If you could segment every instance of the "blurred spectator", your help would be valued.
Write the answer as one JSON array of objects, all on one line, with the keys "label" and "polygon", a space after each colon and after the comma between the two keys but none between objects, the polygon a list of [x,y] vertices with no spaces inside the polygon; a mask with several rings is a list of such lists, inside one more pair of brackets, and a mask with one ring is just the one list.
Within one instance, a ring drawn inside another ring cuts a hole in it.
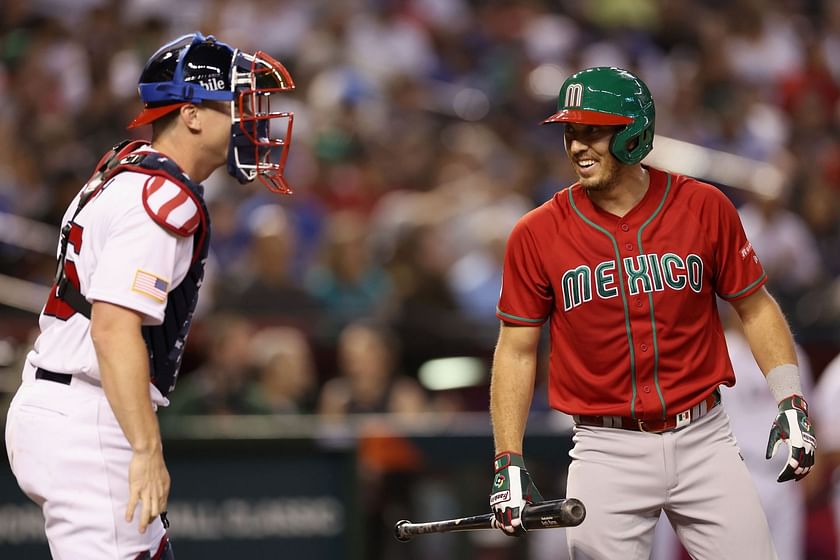
[{"label": "blurred spectator", "polygon": [[472,333],[458,311],[458,306],[447,279],[450,247],[445,241],[438,226],[429,224],[416,225],[408,225],[397,240],[392,257],[387,264],[394,283],[395,301],[392,317],[390,321],[403,347],[405,366],[412,372],[429,359],[442,356],[462,355],[473,347]]},{"label": "blurred spectator", "polygon": [[[427,398],[419,384],[399,371],[399,344],[393,334],[384,326],[371,320],[362,319],[351,323],[343,329],[338,339],[338,358],[339,376],[328,380],[322,388],[318,409],[326,421],[349,420],[356,414],[375,414],[392,413],[404,420],[412,419],[415,415],[427,411]],[[410,500],[410,484],[421,465],[419,453],[408,439],[393,428],[390,422],[363,417],[359,436],[359,474],[368,548],[366,557],[372,560],[384,560],[395,556],[394,541],[390,536],[390,525],[394,522],[386,516],[388,511],[404,510]]]},{"label": "blurred spectator", "polygon": [[421,387],[411,378],[405,376],[399,370],[399,344],[388,328],[369,320],[358,320],[345,327],[340,334],[337,347],[339,374],[325,383],[321,392],[318,409],[320,413],[334,417],[357,413],[383,413],[412,414],[424,412],[427,406],[426,397]]},{"label": "blurred spectator", "polygon": [[263,413],[278,414],[288,414],[315,413],[318,378],[311,347],[305,336],[300,330],[290,327],[269,327],[259,331],[250,341],[250,350],[255,366],[255,381],[250,387],[250,399]]},{"label": "blurred spectator", "polygon": [[800,215],[787,208],[785,196],[771,197],[754,194],[738,209],[744,229],[764,267],[774,294],[783,306],[789,309],[793,301],[808,289],[814,287],[823,274],[822,263],[814,235]]},{"label": "blurred spectator", "polygon": [[801,206],[802,216],[810,231],[814,233],[820,254],[820,261],[831,277],[840,277],[840,189],[832,189],[825,183],[816,179],[804,184]]},{"label": "blurred spectator", "polygon": [[493,208],[477,212],[472,221],[475,247],[469,250],[450,267],[447,278],[461,314],[472,323],[476,337],[491,347],[498,333],[498,321],[495,314],[502,282],[501,273],[506,241],[510,228],[505,222],[497,209]]},{"label": "blurred spectator", "polygon": [[749,85],[756,85],[770,88],[775,86],[786,72],[799,69],[803,63],[802,47],[795,28],[795,20],[787,16],[779,9],[760,0],[743,0],[729,3],[726,10],[729,30],[729,34],[724,43],[724,53],[735,75]]},{"label": "blurred spectator", "polygon": [[296,232],[285,207],[273,204],[267,204],[254,209],[248,219],[251,241],[243,268],[229,270],[227,274],[217,279],[215,299],[220,309],[239,312],[262,322],[290,324],[311,330],[318,330],[318,325],[322,318],[322,308],[318,301],[305,290],[293,273],[293,259],[296,241]]},{"label": "blurred spectator", "polygon": [[342,328],[358,317],[382,317],[392,298],[390,280],[385,269],[373,258],[372,249],[368,241],[368,228],[363,216],[347,211],[333,215],[327,227],[322,248],[323,253],[321,261],[311,271],[306,280],[306,287],[310,294],[319,301],[324,310],[328,310],[325,327],[327,336],[333,341]]}]

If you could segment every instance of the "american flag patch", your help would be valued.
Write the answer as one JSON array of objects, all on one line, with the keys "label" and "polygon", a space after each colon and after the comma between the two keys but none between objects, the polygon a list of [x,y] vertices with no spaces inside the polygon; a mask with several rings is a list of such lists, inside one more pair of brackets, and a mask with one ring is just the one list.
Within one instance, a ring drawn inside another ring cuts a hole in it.
[{"label": "american flag patch", "polygon": [[169,284],[167,281],[152,274],[141,270],[137,270],[132,287],[133,291],[149,296],[158,301],[162,302],[166,300],[168,286]]}]

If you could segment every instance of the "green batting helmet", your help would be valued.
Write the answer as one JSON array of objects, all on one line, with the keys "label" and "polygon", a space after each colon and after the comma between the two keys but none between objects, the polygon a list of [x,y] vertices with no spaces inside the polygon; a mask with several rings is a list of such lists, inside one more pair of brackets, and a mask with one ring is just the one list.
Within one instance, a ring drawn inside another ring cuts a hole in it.
[{"label": "green batting helmet", "polygon": [[576,73],[565,80],[559,93],[558,112],[544,121],[544,123],[573,123],[595,125],[626,125],[623,129],[615,134],[610,146],[611,153],[620,161],[627,164],[637,164],[651,151],[653,144],[655,117],[654,102],[649,90],[642,80],[628,71],[614,67],[593,67]]}]

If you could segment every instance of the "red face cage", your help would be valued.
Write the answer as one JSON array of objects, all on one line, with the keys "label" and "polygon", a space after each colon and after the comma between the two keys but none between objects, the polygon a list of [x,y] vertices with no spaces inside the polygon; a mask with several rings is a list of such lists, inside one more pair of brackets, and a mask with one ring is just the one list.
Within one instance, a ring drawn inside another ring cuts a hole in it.
[{"label": "red face cage", "polygon": [[[262,51],[252,54],[236,52],[232,72],[232,85],[238,96],[232,107],[232,136],[228,166],[229,172],[242,182],[249,182],[258,179],[272,192],[290,194],[291,190],[283,175],[292,137],[293,113],[286,111],[272,111],[271,100],[277,94],[293,90],[295,86],[289,72],[281,63]],[[278,124],[283,134],[275,136],[271,134],[278,129]],[[274,121],[279,119],[286,119],[285,125]]]}]

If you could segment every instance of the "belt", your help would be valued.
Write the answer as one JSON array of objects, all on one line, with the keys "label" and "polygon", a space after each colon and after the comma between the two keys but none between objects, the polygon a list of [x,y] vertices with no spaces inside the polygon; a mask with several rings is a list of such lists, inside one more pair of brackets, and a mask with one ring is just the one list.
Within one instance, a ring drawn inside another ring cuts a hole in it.
[{"label": "belt", "polygon": [[715,389],[712,393],[699,403],[685,411],[664,419],[644,420],[618,416],[598,416],[576,415],[572,416],[577,425],[616,428],[635,431],[658,433],[682,428],[704,416],[722,402],[719,389]]},{"label": "belt", "polygon": [[41,379],[66,385],[70,385],[73,376],[71,374],[54,372],[41,368],[37,368],[35,374],[36,379]]}]

